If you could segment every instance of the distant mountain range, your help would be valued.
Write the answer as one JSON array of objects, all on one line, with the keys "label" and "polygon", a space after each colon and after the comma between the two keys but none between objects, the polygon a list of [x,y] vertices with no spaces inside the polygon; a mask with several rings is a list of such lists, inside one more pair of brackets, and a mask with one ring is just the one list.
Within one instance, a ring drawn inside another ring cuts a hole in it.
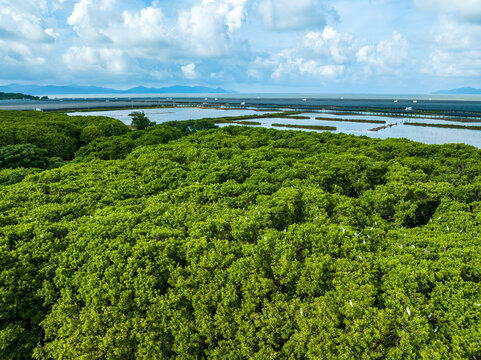
[{"label": "distant mountain range", "polygon": [[93,86],[70,85],[66,86],[46,85],[47,86],[10,84],[11,85],[0,86],[0,92],[13,93],[22,93],[34,95],[57,95],[90,94],[148,94],[201,93],[216,93],[221,94],[233,92],[218,88],[212,88],[200,86],[173,86],[157,88],[152,88],[141,86],[136,87],[126,90],[122,90]]},{"label": "distant mountain range", "polygon": [[477,89],[470,87],[461,87],[463,88],[459,88],[448,90],[443,90],[435,92],[434,94],[447,95],[481,95],[481,89]]}]

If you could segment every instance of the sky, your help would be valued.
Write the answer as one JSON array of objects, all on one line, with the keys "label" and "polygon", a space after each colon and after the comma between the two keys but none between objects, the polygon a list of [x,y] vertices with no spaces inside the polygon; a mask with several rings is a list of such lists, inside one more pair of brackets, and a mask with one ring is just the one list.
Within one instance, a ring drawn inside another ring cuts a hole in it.
[{"label": "sky", "polygon": [[424,94],[439,90],[466,86],[481,87],[481,0],[153,0],[0,0],[0,85],[15,83],[64,85],[71,84],[106,86],[122,89],[140,85],[152,87],[175,85],[198,85],[221,88],[246,93],[327,93]]}]

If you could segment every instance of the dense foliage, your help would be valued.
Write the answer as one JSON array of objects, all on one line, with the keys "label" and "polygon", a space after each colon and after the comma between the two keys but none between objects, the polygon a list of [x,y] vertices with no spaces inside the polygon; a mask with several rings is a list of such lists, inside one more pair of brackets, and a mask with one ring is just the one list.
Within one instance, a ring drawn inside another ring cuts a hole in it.
[{"label": "dense foliage", "polygon": [[189,135],[199,131],[207,130],[217,128],[217,127],[213,122],[213,118],[207,118],[198,120],[176,121],[171,121],[162,123],[162,125],[169,126],[181,131],[183,135]]},{"label": "dense foliage", "polygon": [[8,93],[0,92],[0,100],[13,100],[24,99],[35,100],[39,100],[40,98],[36,96],[28,95],[20,93]]},{"label": "dense foliage", "polygon": [[94,159],[108,160],[123,159],[132,152],[133,149],[139,146],[153,145],[166,143],[172,140],[178,139],[184,135],[181,131],[169,126],[160,125],[162,126],[151,126],[142,131],[135,131],[119,136],[98,138],[91,143],[79,149],[75,155],[75,161],[78,162],[88,161]]},{"label": "dense foliage", "polygon": [[310,133],[232,126],[200,132],[151,146],[137,146],[125,159],[92,161],[69,165],[27,176],[21,183],[0,187],[0,359],[36,358],[41,359],[249,359],[348,359],[481,358],[481,151],[465,145],[432,146],[401,140],[380,140],[329,133]]},{"label": "dense foliage", "polygon": [[151,121],[149,118],[147,118],[144,112],[140,112],[136,111],[129,114],[129,115],[132,119],[131,126],[137,130],[143,130],[151,126],[157,125],[155,124],[157,123]]},{"label": "dense foliage", "polygon": [[59,157],[65,159],[69,159],[73,158],[74,154],[81,146],[89,143],[98,138],[125,134],[129,131],[128,127],[121,122],[112,118],[97,116],[69,116],[65,114],[57,114],[28,111],[0,111],[0,148],[8,145],[31,144],[47,151],[47,156],[52,157]]},{"label": "dense foliage", "polygon": [[44,168],[48,165],[47,154],[47,150],[39,148],[37,146],[30,144],[20,144],[16,145],[9,145],[0,147],[0,168],[16,168],[20,167],[31,168]]}]

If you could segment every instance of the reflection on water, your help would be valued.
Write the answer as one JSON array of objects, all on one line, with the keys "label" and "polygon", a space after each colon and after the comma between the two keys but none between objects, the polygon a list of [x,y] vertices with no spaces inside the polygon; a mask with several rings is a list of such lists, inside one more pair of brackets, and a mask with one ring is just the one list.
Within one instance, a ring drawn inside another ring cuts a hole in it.
[{"label": "reflection on water", "polygon": [[[481,125],[479,123],[464,123],[434,119],[427,119],[392,117],[353,115],[338,115],[322,113],[304,113],[303,116],[309,116],[310,119],[265,118],[253,120],[261,123],[260,127],[271,128],[273,123],[286,124],[334,126],[338,129],[333,133],[342,133],[368,136],[381,139],[392,138],[404,138],[428,144],[464,143],[481,148],[481,131],[440,128],[409,126],[403,123],[408,122],[443,124]],[[260,112],[253,110],[232,110],[189,108],[169,108],[167,109],[138,109],[134,111],[143,111],[150,120],[160,123],[167,121],[197,119],[213,117],[235,116],[261,114]],[[72,113],[69,115],[96,115],[113,117],[127,124],[131,124],[131,119],[128,115],[132,110],[117,110],[115,111],[87,112]],[[397,125],[378,131],[369,131],[385,124],[345,122],[336,121],[336,119],[382,120],[389,124]],[[315,117],[332,118],[332,121],[326,120],[316,120]],[[302,131],[318,131],[316,130],[298,129]],[[233,124],[220,124],[221,127]]]}]

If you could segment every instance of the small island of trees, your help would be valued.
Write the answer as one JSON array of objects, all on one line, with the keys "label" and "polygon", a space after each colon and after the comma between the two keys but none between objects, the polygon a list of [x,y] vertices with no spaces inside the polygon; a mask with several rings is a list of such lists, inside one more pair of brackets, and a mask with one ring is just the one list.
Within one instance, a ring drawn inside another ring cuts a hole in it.
[{"label": "small island of trees", "polygon": [[8,93],[0,92],[0,100],[20,100],[24,99],[29,100],[45,100],[49,98],[47,97],[41,97],[23,94],[21,93]]}]

